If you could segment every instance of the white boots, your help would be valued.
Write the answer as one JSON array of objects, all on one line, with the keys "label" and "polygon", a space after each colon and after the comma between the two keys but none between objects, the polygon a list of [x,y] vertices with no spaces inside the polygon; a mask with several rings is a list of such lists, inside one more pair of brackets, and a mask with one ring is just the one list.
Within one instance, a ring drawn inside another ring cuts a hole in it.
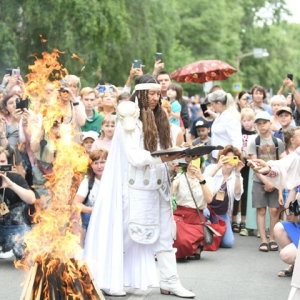
[{"label": "white boots", "polygon": [[179,297],[186,298],[194,298],[195,294],[185,289],[181,284],[178,277],[177,272],[177,268],[175,254],[172,252],[161,252],[156,254],[161,279],[160,282],[160,288],[161,294],[173,294]]}]

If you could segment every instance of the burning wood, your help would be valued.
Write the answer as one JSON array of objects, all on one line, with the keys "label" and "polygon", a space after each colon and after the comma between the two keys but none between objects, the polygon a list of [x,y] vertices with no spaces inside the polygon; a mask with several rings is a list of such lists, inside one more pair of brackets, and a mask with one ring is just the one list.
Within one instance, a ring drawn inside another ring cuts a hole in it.
[{"label": "burning wood", "polygon": [[50,259],[52,260],[41,262],[36,262],[32,268],[31,268],[24,286],[20,300],[38,300],[43,299],[64,300],[68,299],[77,300],[105,300],[101,292],[97,287],[94,282],[87,266],[85,263],[81,263],[75,260],[70,260],[66,263],[63,263],[56,259]]}]

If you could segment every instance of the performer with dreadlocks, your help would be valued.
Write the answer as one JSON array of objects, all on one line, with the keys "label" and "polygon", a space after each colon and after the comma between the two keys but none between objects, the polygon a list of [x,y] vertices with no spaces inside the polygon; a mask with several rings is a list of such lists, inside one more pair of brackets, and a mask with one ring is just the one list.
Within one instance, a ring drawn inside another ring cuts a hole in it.
[{"label": "performer with dreadlocks", "polygon": [[[193,298],[195,294],[182,287],[178,278],[176,263],[175,252],[172,246],[175,235],[175,228],[170,201],[170,183],[167,164],[165,162],[180,158],[179,155],[152,157],[151,152],[171,147],[170,125],[167,116],[161,107],[161,87],[151,75],[144,75],[136,79],[135,90],[129,102],[120,103],[117,110],[118,121],[99,191],[91,218],[85,243],[84,256],[98,285],[105,293],[115,296],[125,296],[124,286],[145,290],[149,287],[160,287],[161,293],[166,294],[174,294],[180,297]],[[158,283],[154,255],[156,254],[161,279]]]}]

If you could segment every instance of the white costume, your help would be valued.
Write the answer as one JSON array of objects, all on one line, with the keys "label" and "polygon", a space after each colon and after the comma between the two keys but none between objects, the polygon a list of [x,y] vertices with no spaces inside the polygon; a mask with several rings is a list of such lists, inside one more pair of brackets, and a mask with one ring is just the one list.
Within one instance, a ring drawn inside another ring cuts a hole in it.
[{"label": "white costume", "polygon": [[[178,282],[177,270],[172,270],[172,274],[167,274],[169,270],[161,270],[170,262],[166,261],[163,265],[160,253],[166,253],[174,257],[176,268],[175,254],[172,246],[173,242],[172,232],[175,234],[173,216],[170,201],[170,184],[167,165],[161,161],[161,157],[152,157],[149,151],[144,150],[142,123],[139,119],[139,110],[137,102],[123,102],[118,107],[118,120],[111,147],[101,181],[102,182],[91,217],[85,241],[84,256],[99,287],[110,294],[122,295],[124,285],[145,290],[149,287],[159,287],[154,256],[156,252],[162,278],[176,277]],[[193,293],[187,291],[181,286],[184,291],[190,293],[189,297],[194,297]],[[145,89],[144,84],[140,89]]]}]

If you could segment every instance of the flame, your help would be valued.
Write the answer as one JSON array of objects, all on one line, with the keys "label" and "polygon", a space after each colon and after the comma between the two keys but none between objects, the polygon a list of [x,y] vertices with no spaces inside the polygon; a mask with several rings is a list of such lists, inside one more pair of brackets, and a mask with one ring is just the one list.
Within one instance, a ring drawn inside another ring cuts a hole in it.
[{"label": "flame", "polygon": [[[55,92],[51,99],[45,95],[44,86],[52,78],[52,85],[59,86],[59,79],[69,73],[58,61],[60,52],[55,48],[52,53],[42,52],[42,59],[32,54],[36,59],[33,65],[28,66],[30,72],[27,76],[28,80],[26,87],[32,98],[32,103],[35,107],[35,111],[43,116],[41,121],[46,133],[50,136],[56,153],[53,165],[53,173],[44,176],[48,179],[46,185],[51,192],[51,200],[49,206],[45,206],[45,196],[36,202],[36,212],[33,217],[34,226],[30,232],[25,235],[24,240],[26,247],[22,260],[15,262],[16,267],[30,271],[28,276],[33,273],[32,266],[38,264],[35,268],[36,274],[34,279],[30,280],[33,284],[33,295],[43,289],[43,299],[52,299],[53,287],[53,280],[58,283],[62,293],[76,299],[82,299],[81,292],[92,294],[90,290],[95,290],[90,278],[85,270],[87,267],[74,259],[82,250],[80,246],[80,236],[73,234],[73,221],[75,216],[80,216],[80,208],[71,204],[80,183],[82,164],[88,164],[88,159],[85,155],[84,148],[73,141],[76,133],[70,124],[60,124],[59,135],[53,133],[53,125],[55,121],[62,120],[63,114],[61,103]],[[100,299],[96,295],[88,299]]]},{"label": "flame", "polygon": [[73,53],[71,57],[72,58],[78,59],[80,62],[84,63],[84,59],[81,58],[77,55]]}]

